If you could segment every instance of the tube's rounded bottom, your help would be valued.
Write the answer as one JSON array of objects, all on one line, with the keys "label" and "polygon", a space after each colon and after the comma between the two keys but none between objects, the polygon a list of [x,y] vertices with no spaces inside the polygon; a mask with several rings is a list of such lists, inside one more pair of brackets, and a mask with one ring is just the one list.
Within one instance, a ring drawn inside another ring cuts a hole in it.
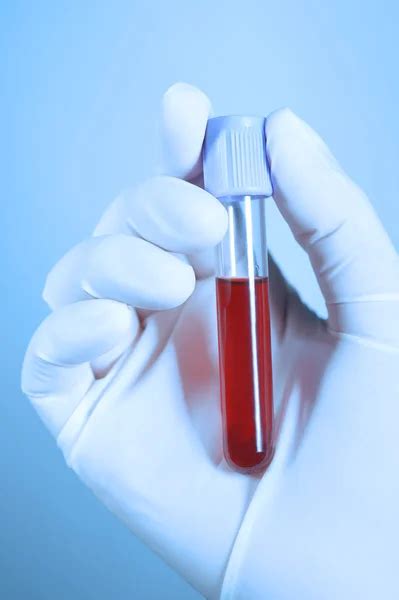
[{"label": "tube's rounded bottom", "polygon": [[225,449],[224,454],[227,464],[234,470],[244,474],[254,474],[256,475],[264,472],[270,465],[273,459],[275,451],[274,445],[261,452],[254,453],[249,456],[244,454],[234,453]]}]

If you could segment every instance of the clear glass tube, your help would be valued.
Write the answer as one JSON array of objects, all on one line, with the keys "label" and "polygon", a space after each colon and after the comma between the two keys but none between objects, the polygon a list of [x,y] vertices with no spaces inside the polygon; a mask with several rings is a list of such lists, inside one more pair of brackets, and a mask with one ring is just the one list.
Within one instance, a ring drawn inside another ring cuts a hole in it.
[{"label": "clear glass tube", "polygon": [[228,215],[228,231],[216,251],[216,289],[217,299],[220,387],[223,424],[224,455],[227,461],[234,469],[246,472],[255,472],[265,469],[271,461],[274,451],[273,428],[273,397],[268,272],[268,262],[266,232],[265,197],[247,195],[219,198],[225,207]]}]

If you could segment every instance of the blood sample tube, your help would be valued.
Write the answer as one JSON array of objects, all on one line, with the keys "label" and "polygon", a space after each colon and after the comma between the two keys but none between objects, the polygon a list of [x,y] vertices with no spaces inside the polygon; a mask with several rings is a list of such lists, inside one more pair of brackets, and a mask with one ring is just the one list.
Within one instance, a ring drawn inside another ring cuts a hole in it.
[{"label": "blood sample tube", "polygon": [[236,116],[223,116],[209,119],[207,127],[204,148],[204,187],[222,202],[228,214],[228,231],[216,250],[216,287],[220,386],[224,453],[227,463],[236,470],[247,473],[255,473],[265,470],[272,460],[274,448],[272,363],[268,283],[268,262],[266,234],[265,201],[272,193],[266,157],[265,119],[258,117]]}]

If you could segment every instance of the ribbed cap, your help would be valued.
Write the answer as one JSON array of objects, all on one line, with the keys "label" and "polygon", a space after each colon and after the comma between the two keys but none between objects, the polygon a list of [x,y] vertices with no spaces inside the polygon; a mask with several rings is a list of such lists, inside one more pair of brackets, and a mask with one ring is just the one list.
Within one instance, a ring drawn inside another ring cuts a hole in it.
[{"label": "ribbed cap", "polygon": [[265,118],[253,116],[220,116],[208,120],[204,146],[203,165],[205,189],[218,198],[225,196],[252,195],[272,196],[272,189],[266,157]]}]

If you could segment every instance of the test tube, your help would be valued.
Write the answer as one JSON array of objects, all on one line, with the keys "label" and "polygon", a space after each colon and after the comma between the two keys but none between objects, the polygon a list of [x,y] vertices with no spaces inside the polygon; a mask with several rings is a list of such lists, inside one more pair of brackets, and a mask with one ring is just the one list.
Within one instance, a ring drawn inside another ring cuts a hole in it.
[{"label": "test tube", "polygon": [[245,473],[255,473],[265,470],[272,460],[274,448],[272,361],[270,323],[265,201],[272,193],[266,156],[265,119],[261,117],[243,116],[223,116],[209,119],[206,132],[203,157],[205,189],[218,198],[227,211],[228,221],[227,233],[216,249],[216,284],[220,393],[222,415],[224,456],[231,468]]}]

